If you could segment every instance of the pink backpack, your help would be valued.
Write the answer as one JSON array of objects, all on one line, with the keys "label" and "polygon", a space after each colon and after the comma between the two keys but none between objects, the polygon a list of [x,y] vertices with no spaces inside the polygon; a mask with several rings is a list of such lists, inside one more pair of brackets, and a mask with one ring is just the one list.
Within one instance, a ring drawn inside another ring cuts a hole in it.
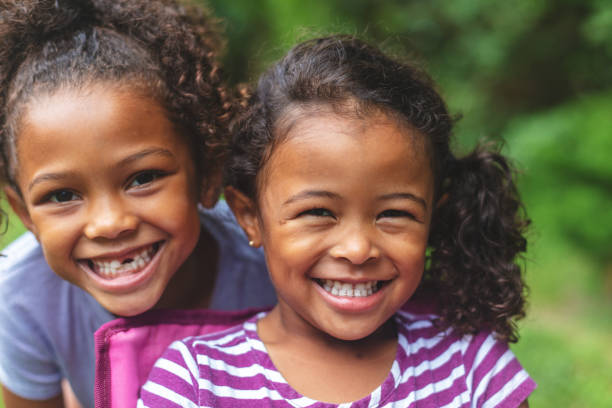
[{"label": "pink backpack", "polygon": [[157,359],[172,342],[183,338],[222,330],[241,323],[251,317],[262,309],[250,309],[248,310],[227,312],[206,310],[153,310],[132,318],[118,318],[103,325],[95,332],[96,365],[95,380],[95,408],[136,407],[139,387],[144,384],[153,365]]}]

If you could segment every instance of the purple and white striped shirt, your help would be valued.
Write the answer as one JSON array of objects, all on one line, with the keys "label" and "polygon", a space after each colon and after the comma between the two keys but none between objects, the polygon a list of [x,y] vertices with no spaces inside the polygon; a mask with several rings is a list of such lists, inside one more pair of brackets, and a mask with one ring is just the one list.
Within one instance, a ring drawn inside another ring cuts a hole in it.
[{"label": "purple and white striped shirt", "polygon": [[290,386],[276,369],[256,331],[257,320],[266,314],[260,313],[239,326],[217,333],[184,339],[173,343],[156,363],[141,391],[138,407],[232,407],[343,407],[403,407],[407,408],[426,407],[518,407],[528,396],[536,386],[505,343],[497,341],[489,331],[472,336],[459,336],[451,329],[442,332],[433,325],[434,315],[416,314],[400,311],[395,316],[398,329],[398,345],[396,358],[385,381],[368,396],[360,400],[339,405],[320,402],[301,395]]}]

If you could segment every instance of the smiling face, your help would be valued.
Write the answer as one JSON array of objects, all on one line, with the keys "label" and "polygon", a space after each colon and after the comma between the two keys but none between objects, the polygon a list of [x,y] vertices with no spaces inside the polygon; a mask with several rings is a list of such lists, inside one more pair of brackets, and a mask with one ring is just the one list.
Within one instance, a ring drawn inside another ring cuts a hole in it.
[{"label": "smiling face", "polygon": [[309,326],[342,340],[356,340],[368,336],[387,321],[413,294],[422,277],[432,208],[433,180],[429,157],[422,145],[423,139],[384,114],[373,114],[363,119],[329,113],[318,113],[296,119],[284,140],[273,151],[263,169],[257,205],[258,213],[251,225],[238,215],[251,239],[264,247],[269,270],[279,298],[278,309],[284,326],[290,330],[297,331]]},{"label": "smiling face", "polygon": [[13,191],[7,191],[11,204],[26,225],[36,236],[52,269],[63,278],[87,291],[111,313],[127,316],[141,313],[154,306],[162,295],[169,280],[187,258],[197,242],[200,231],[195,170],[187,142],[178,134],[157,101],[130,92],[94,85],[82,91],[62,90],[30,101],[22,120],[16,148],[18,165],[16,182],[22,192],[23,200]]}]

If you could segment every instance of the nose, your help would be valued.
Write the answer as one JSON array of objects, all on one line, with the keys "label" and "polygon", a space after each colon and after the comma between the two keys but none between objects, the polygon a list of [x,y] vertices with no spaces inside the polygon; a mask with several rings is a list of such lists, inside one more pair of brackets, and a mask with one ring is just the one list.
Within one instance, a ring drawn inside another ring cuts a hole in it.
[{"label": "nose", "polygon": [[357,226],[352,228],[346,228],[341,231],[340,236],[337,243],[331,248],[330,252],[331,256],[340,259],[345,259],[356,265],[360,265],[380,257],[380,251],[374,240],[373,233],[367,226]]},{"label": "nose", "polygon": [[109,197],[98,199],[91,203],[88,215],[88,220],[84,230],[85,236],[89,239],[105,238],[106,239],[114,239],[135,230],[138,226],[139,220],[119,199],[113,199]]}]

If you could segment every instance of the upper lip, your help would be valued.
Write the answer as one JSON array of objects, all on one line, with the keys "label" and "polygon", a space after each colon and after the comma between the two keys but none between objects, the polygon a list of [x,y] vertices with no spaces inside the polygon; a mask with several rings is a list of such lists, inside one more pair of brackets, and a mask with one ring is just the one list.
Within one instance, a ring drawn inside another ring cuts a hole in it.
[{"label": "upper lip", "polygon": [[77,259],[81,261],[84,260],[110,259],[112,258],[116,259],[119,258],[126,257],[134,253],[139,252],[146,248],[147,248],[160,241],[154,241],[149,243],[136,246],[132,246],[120,249],[116,249],[112,251],[108,252],[103,252],[84,257],[80,257]]},{"label": "upper lip", "polygon": [[380,279],[382,278],[366,277],[362,278],[348,277],[312,277],[312,279],[321,280],[323,281],[328,280],[337,281],[345,283],[356,284],[369,282],[376,281],[376,282],[381,281],[388,281],[393,278],[386,278]]}]

